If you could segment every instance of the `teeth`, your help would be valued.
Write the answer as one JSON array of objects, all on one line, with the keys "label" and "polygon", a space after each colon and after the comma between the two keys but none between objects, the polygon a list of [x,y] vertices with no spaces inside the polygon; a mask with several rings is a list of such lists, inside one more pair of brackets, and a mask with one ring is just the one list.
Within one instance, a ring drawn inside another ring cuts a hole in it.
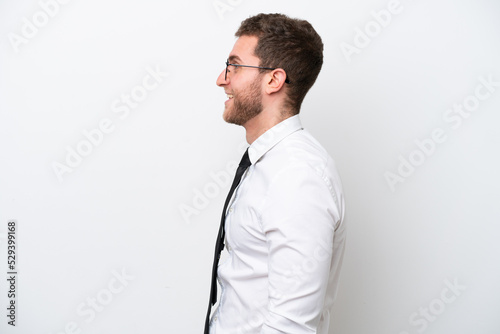
[{"label": "teeth", "polygon": [[233,97],[233,95],[231,94],[227,94],[227,97],[230,99],[234,98]]}]

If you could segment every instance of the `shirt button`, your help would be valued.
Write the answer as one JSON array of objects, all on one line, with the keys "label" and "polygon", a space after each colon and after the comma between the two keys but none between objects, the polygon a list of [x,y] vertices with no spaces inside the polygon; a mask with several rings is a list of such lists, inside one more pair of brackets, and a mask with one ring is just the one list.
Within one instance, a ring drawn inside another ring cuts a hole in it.
[{"label": "shirt button", "polygon": [[229,212],[233,213],[231,212],[233,212],[233,208],[231,207],[229,210]]},{"label": "shirt button", "polygon": [[213,320],[214,322],[217,321],[217,316],[214,316]]}]

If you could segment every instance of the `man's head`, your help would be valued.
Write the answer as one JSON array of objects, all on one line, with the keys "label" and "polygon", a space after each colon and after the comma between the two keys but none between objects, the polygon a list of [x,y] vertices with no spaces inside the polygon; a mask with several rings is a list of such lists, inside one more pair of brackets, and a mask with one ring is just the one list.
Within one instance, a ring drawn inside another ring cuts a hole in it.
[{"label": "man's head", "polygon": [[285,116],[290,116],[299,113],[302,102],[306,94],[314,83],[321,69],[323,61],[323,44],[320,37],[308,21],[290,18],[282,14],[259,14],[243,21],[235,35],[238,39],[227,61],[231,64],[265,67],[267,69],[228,66],[229,74],[222,73],[217,80],[217,84],[224,88],[230,98],[226,103],[224,118],[228,122],[242,125],[247,121],[261,112],[268,102],[274,104],[278,98],[280,111]]}]

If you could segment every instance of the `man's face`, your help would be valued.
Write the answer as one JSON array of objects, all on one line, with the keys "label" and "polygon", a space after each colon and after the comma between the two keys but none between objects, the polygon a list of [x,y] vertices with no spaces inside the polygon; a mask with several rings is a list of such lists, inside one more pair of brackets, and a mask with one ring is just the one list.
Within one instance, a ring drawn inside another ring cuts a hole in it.
[{"label": "man's face", "polygon": [[[216,83],[224,89],[229,98],[225,103],[223,118],[226,122],[239,125],[243,125],[251,119],[258,115],[263,110],[262,103],[261,76],[259,70],[254,68],[239,67],[229,66],[226,80],[225,77],[225,68],[219,76]],[[229,63],[245,65],[259,66],[259,58],[252,54],[257,44],[258,38],[253,36],[240,36],[236,42],[229,56]]]}]

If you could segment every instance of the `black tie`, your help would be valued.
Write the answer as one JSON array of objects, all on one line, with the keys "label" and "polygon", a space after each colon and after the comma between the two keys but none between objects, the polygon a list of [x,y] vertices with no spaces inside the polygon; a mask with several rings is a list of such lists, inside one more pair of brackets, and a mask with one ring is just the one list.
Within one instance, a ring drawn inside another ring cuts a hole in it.
[{"label": "black tie", "polygon": [[248,153],[248,148],[244,154],[237,169],[236,174],[229,192],[225,202],[224,207],[222,213],[221,221],[219,231],[216,242],[211,281],[211,287],[209,304],[207,313],[206,318],[205,325],[204,334],[209,334],[209,318],[211,313],[211,309],[217,300],[217,283],[216,281],[218,264],[221,252],[224,248],[225,228],[225,221],[226,211],[232,196],[235,190],[239,184],[241,180],[242,176],[246,170],[251,164]]}]

